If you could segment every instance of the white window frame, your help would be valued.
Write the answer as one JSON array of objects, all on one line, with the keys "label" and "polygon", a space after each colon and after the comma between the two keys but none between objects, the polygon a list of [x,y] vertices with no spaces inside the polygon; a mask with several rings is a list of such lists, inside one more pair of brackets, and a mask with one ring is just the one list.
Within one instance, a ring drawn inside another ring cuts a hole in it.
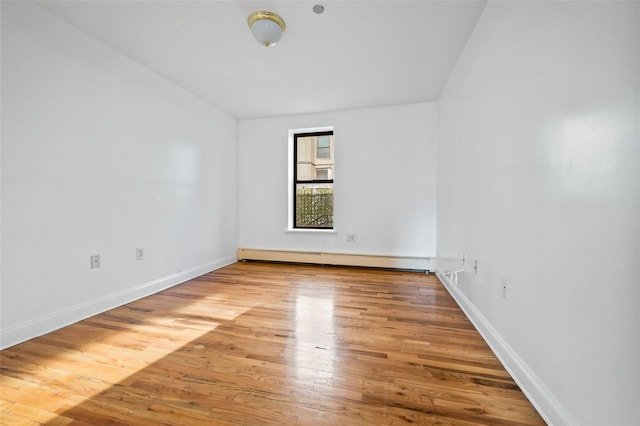
[{"label": "white window frame", "polygon": [[[287,225],[286,232],[316,234],[335,234],[336,232],[334,219],[334,229],[308,229],[294,228],[294,214],[293,210],[294,200],[294,194],[293,185],[294,175],[293,171],[294,165],[294,135],[302,133],[312,133],[317,132],[334,131],[334,126],[324,126],[322,127],[304,128],[294,129],[290,129],[288,133],[288,177],[287,184],[288,202]],[[334,198],[335,196],[335,181],[334,183]]]}]

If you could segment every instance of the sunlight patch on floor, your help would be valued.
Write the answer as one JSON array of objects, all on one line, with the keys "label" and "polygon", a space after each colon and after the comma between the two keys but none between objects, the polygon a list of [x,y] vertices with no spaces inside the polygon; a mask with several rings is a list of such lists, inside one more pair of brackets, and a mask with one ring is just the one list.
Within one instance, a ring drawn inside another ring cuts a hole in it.
[{"label": "sunlight patch on floor", "polygon": [[[3,391],[1,399],[3,416],[19,418],[25,406],[33,405],[33,398],[43,401],[51,401],[46,408],[38,412],[38,421],[44,424],[52,424],[62,420],[58,414],[93,398],[163,358],[182,349],[203,350],[204,346],[197,342],[199,338],[213,331],[224,321],[233,321],[259,304],[255,303],[248,306],[239,306],[231,304],[222,298],[207,297],[180,308],[175,308],[163,315],[151,314],[140,323],[130,324],[123,330],[97,328],[93,321],[81,322],[43,337],[47,342],[56,341],[60,342],[59,350],[51,351],[51,344],[42,344],[36,339],[23,343],[20,349],[30,349],[30,358],[37,359],[35,368],[21,369],[20,359],[11,360],[11,349],[3,351],[3,366],[13,374],[0,376]],[[85,328],[87,340],[74,347],[63,346],[67,332],[76,333],[79,328]],[[115,315],[126,313],[127,306],[111,312]],[[25,384],[33,381],[39,384],[35,390]],[[11,375],[20,375],[20,381]],[[47,377],[43,382],[38,376]]]}]

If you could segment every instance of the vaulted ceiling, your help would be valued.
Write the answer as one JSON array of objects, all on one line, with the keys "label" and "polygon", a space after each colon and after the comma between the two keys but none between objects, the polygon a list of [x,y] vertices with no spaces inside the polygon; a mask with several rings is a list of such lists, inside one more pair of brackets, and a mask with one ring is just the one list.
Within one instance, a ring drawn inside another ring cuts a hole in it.
[{"label": "vaulted ceiling", "polygon": [[[487,1],[344,1],[196,1],[186,0],[164,1],[48,1],[38,2],[44,8],[215,106],[240,119],[430,101],[436,101]],[[246,22],[249,14],[256,10],[268,10],[280,14],[288,25],[281,41],[275,47],[265,48],[254,40]],[[315,14],[312,9],[315,3],[324,5],[325,13]]]}]

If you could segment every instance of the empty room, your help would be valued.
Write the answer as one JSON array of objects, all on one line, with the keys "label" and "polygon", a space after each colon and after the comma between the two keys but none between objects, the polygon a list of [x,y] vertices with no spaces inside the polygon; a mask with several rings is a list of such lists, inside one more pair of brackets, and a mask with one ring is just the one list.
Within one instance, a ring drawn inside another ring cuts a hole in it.
[{"label": "empty room", "polygon": [[231,1],[185,0],[1,1],[0,424],[332,425],[640,425],[640,17],[640,1]]}]

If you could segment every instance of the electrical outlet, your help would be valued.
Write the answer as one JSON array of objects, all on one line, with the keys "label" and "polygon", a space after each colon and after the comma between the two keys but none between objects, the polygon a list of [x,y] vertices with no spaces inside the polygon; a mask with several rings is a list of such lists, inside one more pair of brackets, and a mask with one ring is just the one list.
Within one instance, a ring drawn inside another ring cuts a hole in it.
[{"label": "electrical outlet", "polygon": [[136,251],[136,258],[138,261],[143,260],[144,260],[144,248],[137,248]]},{"label": "electrical outlet", "polygon": [[348,233],[346,238],[347,242],[356,242],[356,234],[354,233]]},{"label": "electrical outlet", "polygon": [[93,255],[90,257],[91,261],[91,267],[92,269],[99,268],[100,266],[100,255]]},{"label": "electrical outlet", "polygon": [[464,252],[462,255],[462,265],[465,266],[466,266],[466,255]]},{"label": "electrical outlet", "polygon": [[503,277],[502,282],[502,297],[506,300],[508,300],[507,293],[507,283],[505,279]]},{"label": "electrical outlet", "polygon": [[479,262],[480,261],[476,260],[474,262],[474,268],[473,266],[475,274],[478,275],[479,273]]}]

